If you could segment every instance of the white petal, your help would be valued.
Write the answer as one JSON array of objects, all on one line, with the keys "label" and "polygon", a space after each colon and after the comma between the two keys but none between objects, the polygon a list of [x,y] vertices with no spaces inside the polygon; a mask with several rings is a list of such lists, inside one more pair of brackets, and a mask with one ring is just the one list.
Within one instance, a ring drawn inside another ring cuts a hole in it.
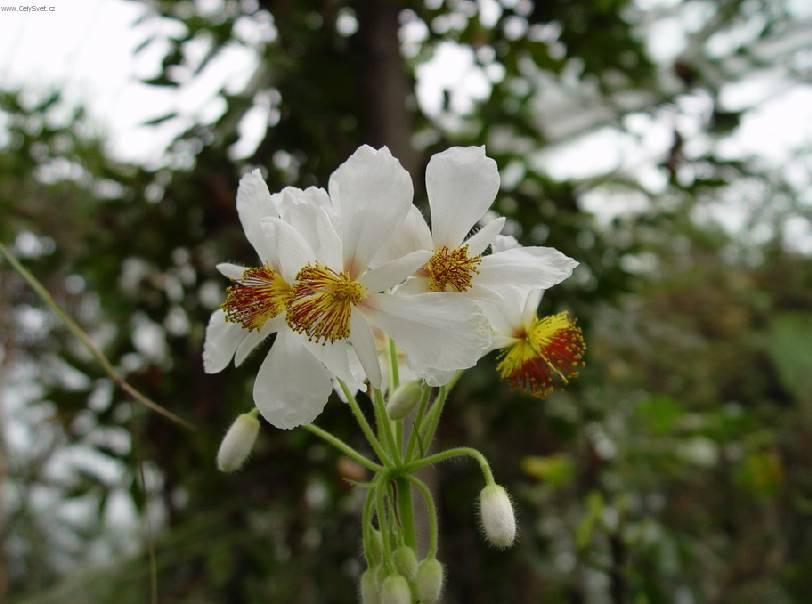
[{"label": "white petal", "polygon": [[492,245],[492,251],[495,253],[504,251],[515,248],[521,247],[521,245],[515,237],[508,235],[509,236],[498,235]]},{"label": "white petal", "polygon": [[314,217],[314,221],[319,244],[313,249],[317,252],[317,257],[319,261],[337,272],[341,272],[343,268],[342,248],[343,249],[341,240],[336,230],[335,224],[324,209],[320,208]]},{"label": "white petal", "polygon": [[344,267],[355,277],[366,268],[375,254],[393,233],[408,212],[413,197],[413,186],[409,175],[386,147],[376,150],[368,146],[362,146],[331,175],[329,183],[329,193],[339,210],[341,226],[340,233],[343,244]]},{"label": "white petal", "polygon": [[350,321],[350,341],[366,374],[367,378],[374,388],[380,388],[382,383],[382,376],[375,345],[375,341],[373,333],[367,321],[357,308],[353,308]]},{"label": "white petal", "polygon": [[474,302],[457,293],[431,292],[422,294],[379,294],[369,297],[362,310],[369,319],[395,340],[398,347],[406,353],[415,368],[448,371],[472,367],[486,351],[491,341],[490,327],[485,317]]},{"label": "white petal", "polygon": [[279,315],[265,322],[259,330],[251,330],[242,340],[237,348],[235,356],[235,366],[240,366],[251,352],[271,334],[281,329],[284,325],[284,316]]},{"label": "white petal", "polygon": [[490,207],[494,200],[499,187],[500,180],[496,162],[486,156],[484,147],[453,147],[432,157],[426,169],[426,185],[431,209],[432,237],[436,246],[459,247],[465,236]]},{"label": "white petal", "polygon": [[469,255],[473,256],[482,254],[488,246],[492,244],[503,228],[506,220],[504,217],[499,217],[482,227],[478,232],[473,235],[465,242],[469,247]]},{"label": "white petal", "polygon": [[429,279],[422,276],[415,276],[410,278],[397,288],[397,293],[407,293],[409,294],[426,293],[431,291]]},{"label": "white petal", "polygon": [[427,384],[432,387],[439,387],[445,385],[456,375],[457,371],[442,371],[427,369],[423,371],[421,376]]},{"label": "white petal", "polygon": [[247,238],[252,245],[263,262],[268,261],[269,252],[267,238],[260,225],[262,219],[273,216],[278,216],[279,212],[277,198],[272,199],[267,186],[259,170],[255,170],[241,178],[238,189],[236,202],[238,214]]},{"label": "white petal", "polygon": [[312,421],[322,412],[332,389],[330,377],[326,369],[305,347],[303,338],[289,330],[281,330],[270,352],[260,367],[253,389],[254,402],[266,420],[277,428],[290,429]]},{"label": "white petal", "polygon": [[479,269],[479,273],[474,280],[475,284],[482,287],[498,289],[505,286],[513,286],[523,288],[548,289],[569,277],[578,263],[554,248],[544,247],[519,247],[496,253],[483,257]]},{"label": "white petal", "polygon": [[492,344],[492,349],[499,349],[511,344],[517,340],[513,335],[523,327],[522,314],[527,296],[527,290],[513,287],[504,287],[488,296],[477,299],[478,304],[488,319],[494,334],[494,340]]},{"label": "white petal", "polygon": [[274,266],[278,268],[283,278],[288,284],[292,284],[299,270],[304,266],[315,261],[316,257],[314,252],[305,240],[292,226],[278,218],[270,218],[264,220],[261,225],[267,236],[273,243],[272,258],[269,262]]},{"label": "white petal", "polygon": [[229,363],[242,339],[247,335],[248,331],[238,324],[226,321],[225,313],[221,308],[212,313],[205,335],[203,355],[204,371],[208,373],[217,373],[223,370]]},{"label": "white petal", "polygon": [[521,317],[522,324],[526,329],[530,329],[532,322],[536,319],[539,306],[545,290],[541,289],[534,289],[529,292],[525,301]]},{"label": "white petal", "polygon": [[[324,233],[324,226],[320,224],[322,220],[331,225],[334,232],[334,210],[332,202],[324,189],[313,187],[303,190],[293,187],[285,187],[280,194],[280,217],[294,228],[307,242],[312,249],[318,253],[320,247],[325,244]],[[340,258],[340,240],[337,234],[333,234],[332,238],[336,243],[330,241],[334,248],[337,244],[337,249],[334,253]],[[332,268],[341,269],[340,265]]]},{"label": "white petal", "polygon": [[304,344],[311,354],[324,364],[328,371],[349,386],[355,383],[356,379],[351,366],[351,358],[355,356],[351,348],[347,342],[321,343],[305,340]]},{"label": "white petal", "polygon": [[240,279],[246,269],[245,267],[230,263],[223,262],[216,265],[217,270],[225,277],[233,281]]},{"label": "white petal", "polygon": [[386,290],[393,286],[402,282],[417,271],[431,256],[431,251],[416,251],[400,258],[389,262],[367,272],[361,277],[360,282],[371,292],[378,292]]},{"label": "white petal", "polygon": [[372,266],[378,266],[384,263],[401,257],[418,250],[433,250],[434,246],[431,236],[431,232],[420,210],[412,204],[406,216],[384,245],[376,254],[372,262]]}]

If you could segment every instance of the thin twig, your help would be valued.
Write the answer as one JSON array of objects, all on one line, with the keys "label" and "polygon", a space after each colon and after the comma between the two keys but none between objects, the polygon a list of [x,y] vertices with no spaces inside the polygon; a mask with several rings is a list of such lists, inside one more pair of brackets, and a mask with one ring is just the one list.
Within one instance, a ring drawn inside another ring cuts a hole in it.
[{"label": "thin twig", "polygon": [[48,291],[36,277],[26,269],[4,245],[0,242],[0,251],[16,272],[21,275],[34,291],[51,309],[63,322],[69,330],[86,348],[97,361],[108,376],[123,390],[139,403],[175,423],[189,430],[194,430],[194,426],[174,413],[150,399],[128,383],[96,345],[88,334],[57,304]]}]

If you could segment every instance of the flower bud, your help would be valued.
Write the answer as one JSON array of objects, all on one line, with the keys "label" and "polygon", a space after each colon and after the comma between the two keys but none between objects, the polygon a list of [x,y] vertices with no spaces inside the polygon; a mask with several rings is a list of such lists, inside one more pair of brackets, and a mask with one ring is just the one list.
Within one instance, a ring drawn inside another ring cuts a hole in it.
[{"label": "flower bud", "polygon": [[380,600],[381,604],[412,604],[412,599],[411,594],[407,580],[403,577],[398,575],[390,575],[384,581],[382,587]]},{"label": "flower bud", "polygon": [[416,574],[418,565],[416,556],[414,550],[410,547],[404,545],[395,550],[393,554],[393,559],[395,567],[400,574],[410,581],[414,579]]},{"label": "flower bud", "polygon": [[386,407],[389,417],[394,420],[399,420],[406,417],[420,400],[422,396],[422,387],[418,381],[412,381],[401,385],[392,393]]},{"label": "flower bud", "polygon": [[255,412],[251,411],[238,416],[227,432],[221,443],[217,456],[217,465],[219,470],[225,472],[233,472],[241,467],[252,451],[259,431],[260,425]]},{"label": "flower bud", "polygon": [[381,592],[384,582],[388,575],[385,564],[380,564],[377,568],[375,572],[375,579],[379,594]]},{"label": "flower bud", "polygon": [[506,548],[512,546],[516,532],[516,522],[511,502],[504,488],[497,485],[488,485],[480,492],[480,516],[486,539],[493,545],[499,548]]},{"label": "flower bud", "polygon": [[376,576],[376,570],[372,568],[368,568],[361,576],[360,585],[360,596],[361,604],[381,604],[378,582]]},{"label": "flower bud", "polygon": [[420,562],[417,572],[416,585],[417,598],[421,604],[433,604],[438,601],[442,592],[444,580],[444,570],[442,564],[435,558],[429,558]]}]

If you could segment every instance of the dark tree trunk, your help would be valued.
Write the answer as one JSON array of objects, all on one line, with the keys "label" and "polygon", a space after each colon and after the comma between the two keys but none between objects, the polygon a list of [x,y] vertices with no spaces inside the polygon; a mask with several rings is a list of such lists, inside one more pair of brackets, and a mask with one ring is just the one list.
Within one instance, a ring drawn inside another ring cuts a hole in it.
[{"label": "dark tree trunk", "polygon": [[411,143],[412,126],[410,114],[407,107],[407,100],[411,90],[411,86],[400,51],[399,34],[399,19],[400,3],[393,0],[358,0],[360,59],[360,100],[364,109],[363,136],[366,143],[376,147],[388,146],[393,154],[415,179],[418,166],[417,155]]}]

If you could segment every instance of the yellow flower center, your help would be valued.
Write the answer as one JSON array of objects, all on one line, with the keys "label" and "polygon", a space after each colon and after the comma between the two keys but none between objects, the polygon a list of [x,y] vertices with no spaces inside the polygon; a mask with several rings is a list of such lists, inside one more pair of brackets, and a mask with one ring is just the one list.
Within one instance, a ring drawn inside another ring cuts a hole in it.
[{"label": "yellow flower center", "polygon": [[246,269],[241,277],[228,287],[225,302],[220,306],[225,312],[227,321],[238,323],[248,330],[257,330],[268,320],[283,312],[291,289],[279,273],[269,266]]},{"label": "yellow flower center", "polygon": [[299,271],[288,302],[286,319],[289,326],[295,331],[307,334],[312,340],[332,342],[348,338],[350,332],[350,320],[352,308],[362,300],[366,293],[364,286],[352,279],[347,272],[338,273],[326,266],[317,264],[306,266]]},{"label": "yellow flower center", "polygon": [[501,353],[497,368],[502,378],[508,380],[513,386],[539,398],[544,398],[552,392],[555,386],[556,376],[565,384],[577,374],[578,368],[583,365],[582,361],[586,347],[581,330],[566,311],[555,315],[542,318],[536,318],[527,332],[515,334],[520,340]]},{"label": "yellow flower center", "polygon": [[478,274],[482,256],[469,256],[469,246],[465,244],[452,250],[445,246],[438,248],[424,266],[422,270],[429,280],[430,290],[440,292],[449,291],[464,292],[471,288],[474,275]]}]

